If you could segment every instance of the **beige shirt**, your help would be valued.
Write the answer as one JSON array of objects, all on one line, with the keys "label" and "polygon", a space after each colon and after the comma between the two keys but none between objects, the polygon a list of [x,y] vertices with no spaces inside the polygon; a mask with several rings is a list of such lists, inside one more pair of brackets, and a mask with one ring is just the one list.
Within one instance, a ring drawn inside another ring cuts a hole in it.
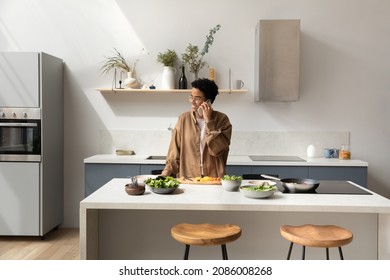
[{"label": "beige shirt", "polygon": [[[201,174],[200,130],[193,112],[189,111],[180,115],[172,136],[166,160],[166,165],[162,173],[163,176],[172,175],[192,177],[201,176]],[[206,125],[205,139],[203,155],[203,176],[222,177],[225,173],[226,165],[232,131],[232,126],[227,116],[221,112],[213,111],[211,119]]]}]

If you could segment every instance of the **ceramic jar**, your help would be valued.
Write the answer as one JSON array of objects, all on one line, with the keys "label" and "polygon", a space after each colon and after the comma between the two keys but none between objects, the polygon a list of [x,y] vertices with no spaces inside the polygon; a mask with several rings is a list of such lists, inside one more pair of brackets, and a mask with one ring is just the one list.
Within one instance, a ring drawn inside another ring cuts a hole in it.
[{"label": "ceramic jar", "polygon": [[175,69],[172,67],[168,66],[164,66],[164,69],[162,75],[162,89],[167,90],[176,88],[175,87]]},{"label": "ceramic jar", "polygon": [[127,77],[124,81],[124,86],[127,88],[137,88],[138,84],[137,78],[136,80],[133,76],[133,72],[127,72]]}]

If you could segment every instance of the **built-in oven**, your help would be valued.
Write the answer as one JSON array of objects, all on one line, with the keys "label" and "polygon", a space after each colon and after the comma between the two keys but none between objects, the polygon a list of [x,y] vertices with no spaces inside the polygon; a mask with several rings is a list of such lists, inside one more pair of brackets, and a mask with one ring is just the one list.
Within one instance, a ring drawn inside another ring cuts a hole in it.
[{"label": "built-in oven", "polygon": [[0,108],[0,161],[17,161],[28,162],[30,161],[41,162],[41,114],[39,108]]}]

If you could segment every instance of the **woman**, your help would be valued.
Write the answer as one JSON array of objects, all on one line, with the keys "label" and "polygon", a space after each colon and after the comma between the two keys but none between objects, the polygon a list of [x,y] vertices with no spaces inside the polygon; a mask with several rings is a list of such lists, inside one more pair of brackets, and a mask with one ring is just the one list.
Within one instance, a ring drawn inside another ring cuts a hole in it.
[{"label": "woman", "polygon": [[183,113],[178,117],[178,121],[173,132],[171,141],[167,155],[166,165],[162,173],[163,176],[194,177],[204,176],[219,177],[225,176],[225,171],[229,148],[232,130],[232,126],[227,116],[220,112],[214,111],[211,105],[214,101],[218,92],[218,87],[215,82],[208,79],[199,79],[192,82],[192,90],[189,99],[193,110]]}]

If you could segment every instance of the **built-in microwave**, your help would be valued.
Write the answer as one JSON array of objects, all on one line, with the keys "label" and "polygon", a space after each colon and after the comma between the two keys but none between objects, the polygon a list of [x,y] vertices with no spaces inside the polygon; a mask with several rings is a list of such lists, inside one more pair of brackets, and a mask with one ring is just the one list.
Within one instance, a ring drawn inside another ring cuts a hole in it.
[{"label": "built-in microwave", "polygon": [[0,161],[41,161],[41,128],[40,109],[24,108],[0,108]]}]

